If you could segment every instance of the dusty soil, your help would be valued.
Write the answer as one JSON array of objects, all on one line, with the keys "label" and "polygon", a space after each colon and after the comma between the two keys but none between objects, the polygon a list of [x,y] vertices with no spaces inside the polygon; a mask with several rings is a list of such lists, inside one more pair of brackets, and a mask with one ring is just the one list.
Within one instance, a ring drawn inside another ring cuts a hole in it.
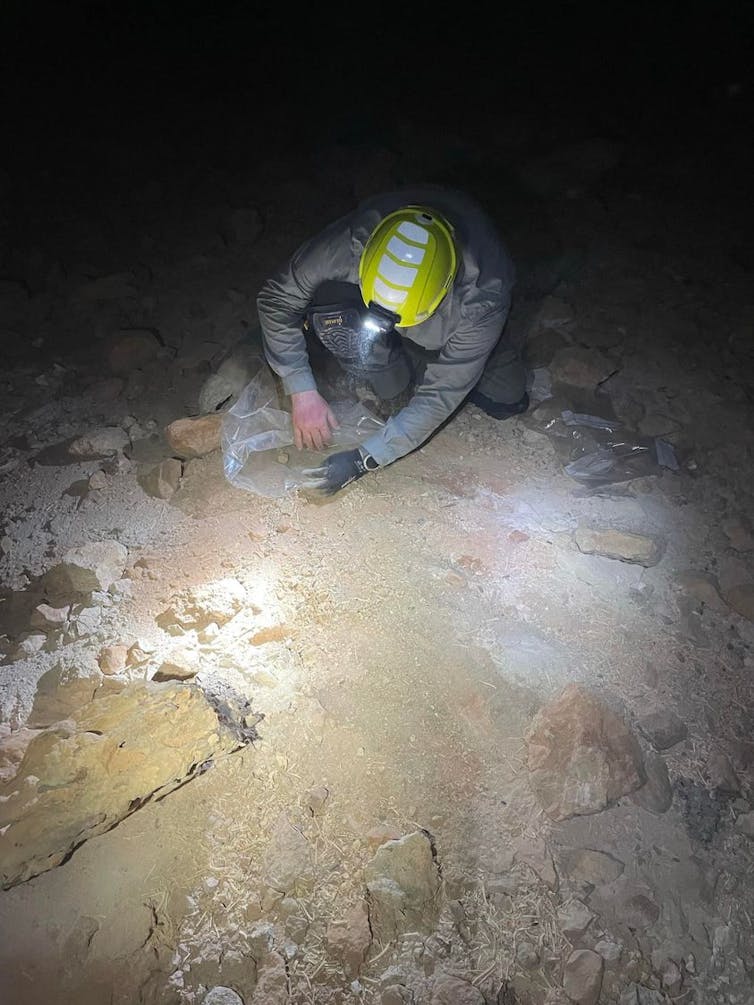
[{"label": "dusty soil", "polygon": [[[20,626],[5,624],[7,659],[0,669],[3,721],[11,731],[25,725],[40,675],[57,663],[90,668],[103,644],[166,643],[156,619],[175,590],[236,577],[254,603],[202,646],[201,686],[227,685],[248,698],[260,719],[257,740],[77,849],[64,864],[0,894],[4,1000],[18,1005],[204,1001],[212,988],[231,987],[245,1003],[563,1002],[751,1003],[754,966],[751,812],[754,808],[751,681],[752,610],[724,599],[751,582],[752,275],[737,214],[738,176],[723,178],[686,147],[622,149],[617,160],[583,166],[558,157],[532,168],[532,157],[567,147],[567,129],[549,124],[549,140],[513,128],[490,150],[473,133],[412,145],[414,162],[390,149],[331,143],[306,166],[292,153],[279,172],[218,170],[200,161],[184,174],[142,163],[51,216],[35,250],[17,249],[33,294],[4,349],[2,576],[7,592],[22,593],[73,545],[114,537],[129,548],[127,581],[96,632],[52,652],[11,659]],[[133,443],[196,411],[203,382],[255,322],[254,297],[261,281],[296,244],[371,189],[426,176],[467,187],[490,207],[520,267],[519,293],[510,324],[543,384],[526,415],[500,424],[467,405],[421,450],[323,503],[296,492],[268,499],[229,484],[220,449],[184,462],[180,487],[166,500],[147,495],[139,483]],[[537,711],[576,681],[619,713],[651,754],[638,722],[650,711],[678,716],[686,733],[661,752],[673,797],[661,812],[628,795],[600,812],[553,821],[530,786],[525,736]],[[419,831],[430,836],[442,884],[441,911],[431,931],[408,931],[384,944],[373,937],[360,967],[349,969],[333,948],[333,929],[366,899],[364,871],[383,842]],[[564,408],[627,419],[633,435],[661,435],[675,447],[678,470],[651,465],[639,476],[593,488],[564,473],[570,443],[551,420]],[[581,551],[573,536],[582,527],[629,531],[661,542],[660,560],[649,566]],[[48,449],[97,426],[128,426],[131,444],[114,458],[62,463]],[[105,353],[114,329],[157,330],[160,351],[110,386]],[[574,949],[596,950],[605,962],[600,997],[558,998]],[[609,364],[602,377],[565,384],[549,364],[565,345]],[[94,277],[126,272],[135,294],[84,305],[73,294]],[[256,207],[265,225],[252,239],[222,231],[228,212]],[[565,921],[577,900],[593,915],[581,931]],[[722,754],[733,777],[724,785],[710,767]],[[688,570],[709,576],[706,593]]]}]

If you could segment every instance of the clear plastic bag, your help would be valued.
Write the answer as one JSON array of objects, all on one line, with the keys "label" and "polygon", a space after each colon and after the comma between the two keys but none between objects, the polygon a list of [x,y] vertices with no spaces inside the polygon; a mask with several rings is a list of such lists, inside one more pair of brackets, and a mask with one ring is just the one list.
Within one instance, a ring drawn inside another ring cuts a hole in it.
[{"label": "clear plastic bag", "polygon": [[263,361],[258,372],[242,391],[234,405],[224,414],[221,429],[221,442],[225,475],[234,486],[267,497],[278,497],[300,488],[305,478],[304,469],[320,466],[333,451],[353,449],[384,426],[384,422],[355,400],[329,402],[339,424],[326,450],[321,452],[295,449],[291,415],[282,405],[282,395],[267,364]]},{"label": "clear plastic bag", "polygon": [[617,420],[564,409],[546,424],[545,429],[552,439],[563,463],[565,473],[580,483],[594,487],[618,483],[657,473],[663,468],[678,470],[679,466],[673,446],[667,441],[652,437],[644,437],[622,429]]}]

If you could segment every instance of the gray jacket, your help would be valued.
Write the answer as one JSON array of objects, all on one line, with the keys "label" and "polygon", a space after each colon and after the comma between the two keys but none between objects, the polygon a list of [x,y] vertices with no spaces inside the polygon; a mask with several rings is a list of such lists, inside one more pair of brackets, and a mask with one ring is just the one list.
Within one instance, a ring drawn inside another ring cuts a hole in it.
[{"label": "gray jacket", "polygon": [[264,283],[256,300],[266,358],[281,379],[287,395],[316,388],[302,330],[303,319],[318,287],[329,279],[358,285],[359,258],[371,233],[383,216],[407,204],[432,206],[454,226],[460,260],[456,280],[435,314],[420,324],[398,332],[425,349],[436,351],[409,403],[362,445],[382,465],[389,464],[418,447],[456,410],[479,380],[488,357],[499,339],[508,314],[515,272],[512,260],[491,219],[475,201],[461,192],[428,185],[385,193],[370,198],[299,247],[284,267]]}]

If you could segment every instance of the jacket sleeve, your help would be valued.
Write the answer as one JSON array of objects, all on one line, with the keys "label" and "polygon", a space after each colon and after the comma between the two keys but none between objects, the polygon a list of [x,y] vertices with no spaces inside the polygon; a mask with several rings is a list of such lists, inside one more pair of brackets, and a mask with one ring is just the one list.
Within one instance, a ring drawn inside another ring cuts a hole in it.
[{"label": "jacket sleeve", "polygon": [[387,421],[382,429],[364,442],[363,446],[382,466],[391,463],[420,446],[460,405],[479,380],[485,365],[503,330],[509,307],[509,301],[504,301],[464,319],[444,346],[437,359],[427,366],[421,383],[406,406]]},{"label": "jacket sleeve", "polygon": [[292,394],[317,388],[311,369],[302,327],[306,311],[318,287],[326,280],[351,281],[355,271],[350,222],[350,217],[342,217],[323,230],[320,234],[301,245],[285,266],[263,284],[257,298],[257,308],[266,359],[273,371],[280,375],[285,393]]}]

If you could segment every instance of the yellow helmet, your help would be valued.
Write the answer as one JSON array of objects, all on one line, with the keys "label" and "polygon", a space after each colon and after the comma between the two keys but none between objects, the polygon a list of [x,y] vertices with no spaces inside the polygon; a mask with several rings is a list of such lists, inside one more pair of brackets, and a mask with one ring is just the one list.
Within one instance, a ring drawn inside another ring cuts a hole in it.
[{"label": "yellow helmet", "polygon": [[457,253],[451,225],[430,207],[410,205],[389,214],[377,226],[366,243],[359,265],[359,283],[365,304],[376,303],[399,316],[400,327],[409,327],[419,324],[435,312],[453,282],[457,267]]}]

